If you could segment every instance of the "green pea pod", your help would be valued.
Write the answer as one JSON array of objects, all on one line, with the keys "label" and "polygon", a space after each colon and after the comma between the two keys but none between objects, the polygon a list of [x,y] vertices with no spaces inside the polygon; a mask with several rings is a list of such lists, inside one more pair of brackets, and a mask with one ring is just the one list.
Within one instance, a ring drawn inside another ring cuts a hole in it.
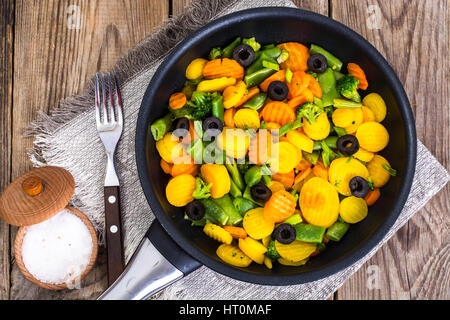
[{"label": "green pea pod", "polygon": [[326,233],[326,237],[333,241],[340,241],[345,234],[348,230],[350,226],[349,224],[341,221],[336,221],[333,225],[329,227]]},{"label": "green pea pod", "polygon": [[262,106],[263,107],[265,102],[267,98],[267,93],[262,92],[260,93],[259,93],[249,100],[242,106],[248,108],[255,110],[259,110]]},{"label": "green pea pod", "polygon": [[336,88],[336,81],[335,77],[331,68],[326,68],[328,69],[324,72],[318,75],[318,81],[320,86],[322,90],[322,106],[325,107],[329,106],[334,104],[334,99],[340,97],[340,95]]},{"label": "green pea pod", "polygon": [[234,49],[239,45],[241,44],[241,38],[239,37],[238,36],[235,40],[226,47],[223,49],[222,53],[222,57],[225,58],[231,58],[233,54]]},{"label": "green pea pod", "polygon": [[263,68],[253,73],[249,74],[244,77],[244,80],[248,88],[258,85],[271,75],[276,72],[275,70],[268,68]]},{"label": "green pea pod", "polygon": [[326,229],[325,228],[309,224],[301,223],[298,224],[293,227],[296,229],[296,239],[300,241],[307,242],[318,243],[322,242]]},{"label": "green pea pod", "polygon": [[242,197],[242,192],[237,186],[233,180],[234,179],[230,179],[230,184],[231,184],[230,188],[230,192],[229,192],[233,198],[240,197]]},{"label": "green pea pod", "polygon": [[174,118],[172,113],[168,114],[162,118],[155,120],[151,126],[150,125],[150,130],[153,137],[155,141],[162,139],[167,132],[170,131],[171,126]]},{"label": "green pea pod", "polygon": [[199,200],[203,205],[205,208],[205,214],[209,216],[212,221],[213,222],[222,225],[226,225],[229,219],[229,217],[223,208],[217,204],[217,203],[210,199],[203,199]]},{"label": "green pea pod", "polygon": [[246,212],[252,209],[257,207],[257,205],[251,201],[242,197],[237,197],[233,199],[233,204],[237,210],[238,210],[242,217],[243,216],[244,216]]},{"label": "green pea pod", "polygon": [[311,152],[313,153],[308,153],[304,151],[302,151],[302,153],[303,157],[311,163],[314,164],[316,164],[318,160],[319,156],[319,152],[315,151]]},{"label": "green pea pod", "polygon": [[221,94],[216,93],[213,95],[212,104],[212,115],[217,118],[224,122],[224,109],[223,98]]},{"label": "green pea pod", "polygon": [[333,98],[333,104],[335,108],[358,108],[362,106],[362,103],[360,102],[356,102],[344,99],[339,98],[335,98],[334,100]]},{"label": "green pea pod", "polygon": [[237,187],[242,191],[245,189],[245,184],[243,179],[238,169],[236,162],[233,158],[227,157],[225,164],[231,178]]},{"label": "green pea pod", "polygon": [[222,208],[225,212],[225,214],[230,218],[226,221],[228,225],[237,225],[242,222],[242,217],[235,207],[234,206],[232,201],[229,195],[227,194],[222,197],[216,199],[212,199],[212,201]]},{"label": "green pea pod", "polygon": [[279,137],[283,136],[284,135],[288,132],[296,129],[303,126],[302,119],[300,118],[301,119],[297,119],[282,126],[279,130]]},{"label": "green pea pod", "polygon": [[261,168],[258,166],[254,166],[247,170],[247,171],[244,176],[244,179],[247,185],[247,186],[251,187],[255,185],[261,181],[262,177]]},{"label": "green pea pod", "polygon": [[301,223],[303,221],[301,215],[297,213],[295,213],[288,218],[281,222],[280,224],[285,223],[292,224],[290,225],[295,225]]},{"label": "green pea pod", "polygon": [[322,54],[326,59],[329,67],[333,70],[335,70],[340,71],[343,65],[342,61],[326,50],[319,46],[314,44],[311,44],[310,51],[311,54]]},{"label": "green pea pod", "polygon": [[[337,145],[336,145],[338,137],[336,136],[329,136],[323,140],[329,148],[336,149],[337,147]],[[322,141],[314,141],[314,145],[313,150],[317,151],[322,149],[321,142]]]},{"label": "green pea pod", "polygon": [[279,47],[274,47],[267,48],[263,50],[262,51],[262,55],[264,55],[268,57],[273,59],[277,59],[280,55],[282,51]]},{"label": "green pea pod", "polygon": [[245,74],[247,75],[255,72],[263,68],[263,61],[264,61],[272,63],[277,64],[277,60],[276,60],[281,53],[281,51],[279,48],[275,47],[276,48],[271,48],[266,50],[258,51],[255,55],[255,59],[253,63],[245,70]]}]

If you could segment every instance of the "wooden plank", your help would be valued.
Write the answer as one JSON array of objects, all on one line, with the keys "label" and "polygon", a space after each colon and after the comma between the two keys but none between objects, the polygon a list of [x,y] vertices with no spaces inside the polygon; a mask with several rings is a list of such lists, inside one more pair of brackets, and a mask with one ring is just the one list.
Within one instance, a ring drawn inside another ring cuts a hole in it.
[{"label": "wooden plank", "polygon": [[[57,105],[60,99],[80,92],[96,71],[109,69],[119,57],[167,19],[169,10],[168,1],[152,0],[125,1],[115,0],[106,1],[72,0],[36,2],[18,0],[16,4],[16,26],[15,31],[13,108],[12,153],[12,178],[16,177],[31,168],[25,151],[31,147],[32,140],[22,138],[23,131],[35,117],[38,110],[46,112]],[[106,286],[106,270],[104,253],[101,249],[96,267],[83,282],[81,290],[52,292],[35,287],[22,276],[14,264],[11,276],[11,299],[94,299]],[[79,12],[80,20],[76,19]]]},{"label": "wooden plank", "polygon": [[[9,0],[0,2],[0,85],[0,194],[10,182],[11,156],[11,129],[12,125],[11,118],[12,111],[13,69],[13,41],[14,19],[14,1]],[[9,285],[10,279],[9,275],[10,269],[10,261],[9,254],[10,250],[9,233],[9,226],[4,222],[0,220],[0,300],[9,299]]]},{"label": "wooden plank", "polygon": [[[447,169],[449,168],[449,121],[448,103],[449,99],[448,82],[449,63],[448,58],[448,1],[444,0],[379,1],[373,0],[333,0],[331,10],[333,18],[345,24],[365,37],[381,52],[390,63],[403,83],[415,113],[418,137]],[[448,231],[450,206],[449,201],[449,186],[436,196],[419,212],[371,259],[339,290],[338,298],[346,299],[449,299],[449,270]],[[379,273],[379,288],[371,288],[377,269]]]}]

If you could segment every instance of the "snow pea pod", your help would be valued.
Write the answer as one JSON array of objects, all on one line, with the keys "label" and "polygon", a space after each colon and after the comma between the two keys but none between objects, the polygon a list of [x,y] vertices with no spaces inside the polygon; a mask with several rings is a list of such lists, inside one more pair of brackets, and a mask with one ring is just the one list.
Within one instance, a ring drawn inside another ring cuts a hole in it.
[{"label": "snow pea pod", "polygon": [[222,50],[222,57],[225,58],[231,58],[233,54],[234,49],[239,45],[241,44],[241,38],[239,37],[238,36],[235,40]]},{"label": "snow pea pod", "polygon": [[261,181],[262,177],[261,168],[258,166],[254,166],[247,170],[247,171],[244,176],[244,179],[247,185],[247,186],[251,187],[255,185]]},{"label": "snow pea pod", "polygon": [[276,72],[275,70],[268,68],[264,68],[252,73],[245,76],[244,80],[248,88],[258,85],[271,75]]},{"label": "snow pea pod", "polygon": [[322,106],[325,107],[332,105],[333,105],[334,101],[335,98],[339,98],[340,96],[336,88],[336,80],[333,72],[331,68],[326,68],[328,69],[324,72],[318,75],[318,81],[320,86],[322,90]]},{"label": "snow pea pod", "polygon": [[233,158],[227,157],[225,164],[226,167],[229,173],[231,178],[235,184],[241,191],[245,189],[245,184],[243,179],[238,169],[236,162]]},{"label": "snow pea pod", "polygon": [[264,104],[267,98],[267,93],[262,92],[260,93],[259,93],[249,100],[242,106],[248,108],[255,110],[259,110]]},{"label": "snow pea pod", "polygon": [[342,221],[336,221],[333,225],[329,227],[326,233],[326,237],[333,241],[340,241],[345,234],[349,228],[349,224]]},{"label": "snow pea pod", "polygon": [[229,217],[226,213],[224,209],[211,199],[203,199],[199,200],[203,205],[205,208],[205,212],[211,220],[215,220],[213,222],[217,223],[221,225],[226,225],[229,219]]},{"label": "snow pea pod", "polygon": [[242,217],[235,207],[229,195],[227,194],[222,197],[216,199],[212,199],[212,201],[223,209],[225,213],[229,218],[226,223],[226,224],[231,225],[236,225],[242,222]]},{"label": "snow pea pod", "polygon": [[150,130],[153,137],[155,141],[157,141],[163,138],[164,136],[170,129],[174,118],[172,113],[168,114],[162,118],[158,119],[155,121],[153,123],[150,127]]},{"label": "snow pea pod", "polygon": [[310,51],[311,54],[319,54],[323,55],[326,59],[329,67],[333,70],[341,71],[342,65],[343,65],[342,61],[326,50],[319,46],[314,44],[311,44]]},{"label": "snow pea pod", "polygon": [[[337,147],[336,143],[338,138],[337,136],[329,136],[323,140],[329,148],[336,149]],[[322,141],[314,141],[314,145],[313,150],[317,151],[322,149],[321,142]]]},{"label": "snow pea pod", "polygon": [[322,242],[326,229],[325,228],[309,224],[301,223],[294,225],[294,227],[296,231],[296,239],[300,241],[307,242],[318,243]]}]

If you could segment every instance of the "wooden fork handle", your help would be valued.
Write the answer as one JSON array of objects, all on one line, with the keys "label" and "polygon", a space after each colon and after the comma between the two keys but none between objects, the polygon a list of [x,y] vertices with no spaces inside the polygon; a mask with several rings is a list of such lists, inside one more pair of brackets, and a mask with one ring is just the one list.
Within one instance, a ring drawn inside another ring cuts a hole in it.
[{"label": "wooden fork handle", "polygon": [[105,228],[107,252],[107,264],[108,286],[112,284],[120,275],[124,269],[123,241],[121,223],[119,188],[118,186],[104,186],[105,206]]}]

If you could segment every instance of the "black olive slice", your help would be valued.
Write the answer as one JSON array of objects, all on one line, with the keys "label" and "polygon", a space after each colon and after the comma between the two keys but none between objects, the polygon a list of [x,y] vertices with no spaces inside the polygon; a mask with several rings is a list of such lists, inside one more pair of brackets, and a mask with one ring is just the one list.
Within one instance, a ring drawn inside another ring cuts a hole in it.
[{"label": "black olive slice", "polygon": [[350,180],[349,185],[352,195],[356,197],[362,198],[366,196],[369,191],[369,183],[363,178],[359,176],[355,176]]},{"label": "black olive slice", "polygon": [[259,183],[251,187],[250,192],[251,190],[251,196],[255,201],[260,202],[266,202],[272,195],[272,191],[263,183]]},{"label": "black olive slice", "polygon": [[280,81],[272,81],[269,86],[268,89],[268,94],[270,99],[277,101],[282,101],[286,99],[288,95],[289,91],[288,87],[284,82]]},{"label": "black olive slice", "polygon": [[293,242],[296,238],[296,232],[295,228],[291,225],[287,223],[281,223],[275,230],[275,239],[279,242],[285,244],[289,244]]},{"label": "black olive slice", "polygon": [[352,135],[343,135],[337,139],[336,146],[337,144],[337,149],[342,153],[346,155],[351,155],[355,153],[359,150],[359,143],[356,137]]},{"label": "black olive slice", "polygon": [[186,137],[189,132],[190,125],[189,121],[190,120],[185,117],[184,117],[176,119],[173,123],[173,131],[174,135],[178,137],[178,138],[182,138]]},{"label": "black olive slice", "polygon": [[198,201],[192,201],[194,202],[190,202],[186,207],[186,213],[189,218],[195,221],[201,220],[205,215],[205,209],[202,203]]},{"label": "black olive slice", "polygon": [[307,65],[309,70],[317,73],[321,73],[325,72],[328,66],[326,58],[321,54],[311,54],[307,61]]},{"label": "black olive slice", "polygon": [[218,135],[222,132],[223,128],[223,124],[221,120],[219,118],[215,117],[208,117],[203,121],[202,126],[204,131],[207,136],[214,137]]},{"label": "black olive slice", "polygon": [[238,63],[244,67],[246,67],[253,63],[253,62],[255,58],[255,53],[252,47],[248,45],[244,44],[241,44],[234,49],[233,54],[233,59],[235,59]]}]

